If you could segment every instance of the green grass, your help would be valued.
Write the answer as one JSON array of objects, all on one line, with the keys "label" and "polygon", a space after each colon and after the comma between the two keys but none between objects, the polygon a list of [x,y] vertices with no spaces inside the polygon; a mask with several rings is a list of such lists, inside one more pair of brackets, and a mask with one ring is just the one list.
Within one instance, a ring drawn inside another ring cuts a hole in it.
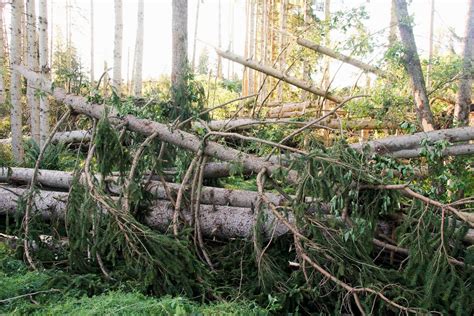
[{"label": "green grass", "polygon": [[[4,244],[0,242],[0,315],[7,315],[269,315],[267,311],[251,302],[222,302],[211,304],[200,304],[183,297],[171,297],[167,296],[158,298],[152,297],[130,290],[122,288],[107,289],[97,275],[72,275],[60,270],[45,270],[38,272],[30,271],[22,261],[14,258],[12,253]],[[87,294],[91,292],[102,292],[94,295]],[[42,292],[37,294],[27,295],[36,292]]]}]

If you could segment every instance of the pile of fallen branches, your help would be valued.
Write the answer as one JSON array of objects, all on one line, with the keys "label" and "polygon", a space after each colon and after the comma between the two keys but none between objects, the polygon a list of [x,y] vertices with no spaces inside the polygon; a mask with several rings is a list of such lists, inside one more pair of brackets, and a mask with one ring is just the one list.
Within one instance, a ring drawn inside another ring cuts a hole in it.
[{"label": "pile of fallen branches", "polygon": [[[451,142],[439,155],[471,154],[474,129],[469,127],[394,137],[355,145],[336,143],[331,149],[315,145],[311,150],[291,147],[289,142],[313,126],[323,122],[325,117],[301,124],[278,143],[238,133],[212,129],[208,123],[199,120],[201,134],[184,130],[179,124],[164,124],[130,115],[121,115],[111,106],[91,103],[85,98],[51,86],[34,73],[18,68],[22,74],[69,108],[41,150],[34,169],[3,168],[0,173],[0,214],[21,219],[24,255],[33,269],[41,264],[31,247],[38,237],[37,223],[57,223],[63,230],[51,229],[51,236],[67,238],[70,266],[82,271],[98,270],[111,282],[124,278],[139,279],[155,293],[181,293],[213,300],[238,295],[267,305],[269,295],[278,299],[280,311],[326,312],[385,313],[389,311],[463,313],[473,299],[472,283],[474,219],[470,209],[474,201],[468,198],[445,204],[425,194],[415,183],[415,172],[391,170],[389,166],[375,163],[381,154],[395,157],[416,157],[440,141]],[[73,172],[40,169],[42,155],[55,138],[56,132],[70,113],[88,116],[92,122],[86,158]],[[209,175],[216,166],[222,169],[218,175],[243,174],[253,174],[257,191],[232,190],[215,187]],[[228,138],[259,144],[271,149],[265,158],[229,145]],[[346,101],[333,97],[340,104]]]}]

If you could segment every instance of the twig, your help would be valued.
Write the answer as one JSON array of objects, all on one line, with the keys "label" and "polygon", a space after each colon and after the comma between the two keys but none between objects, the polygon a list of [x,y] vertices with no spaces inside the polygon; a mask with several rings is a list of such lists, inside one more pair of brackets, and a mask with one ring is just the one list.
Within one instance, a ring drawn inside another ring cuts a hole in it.
[{"label": "twig", "polygon": [[54,292],[60,292],[60,290],[58,289],[48,289],[50,290],[46,290],[29,293],[13,297],[5,299],[0,300],[0,303],[6,303],[11,301],[14,300],[22,298],[36,295],[41,294],[49,293]]},{"label": "twig", "polygon": [[36,266],[30,253],[29,245],[28,241],[29,233],[29,226],[30,222],[31,210],[33,202],[34,193],[33,191],[36,184],[39,168],[45,152],[59,128],[70,115],[72,110],[68,109],[68,110],[60,119],[55,126],[43,145],[38,156],[36,160],[35,165],[29,187],[28,191],[28,195],[25,209],[25,213],[23,223],[25,237],[24,242],[24,249],[25,255],[29,264],[32,269],[37,270]]}]

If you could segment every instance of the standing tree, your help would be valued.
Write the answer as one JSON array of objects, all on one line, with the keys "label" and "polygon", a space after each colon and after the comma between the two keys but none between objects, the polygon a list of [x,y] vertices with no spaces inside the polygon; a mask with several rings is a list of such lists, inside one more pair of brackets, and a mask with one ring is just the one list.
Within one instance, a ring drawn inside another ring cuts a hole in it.
[{"label": "standing tree", "polygon": [[144,0],[138,0],[137,21],[137,28],[135,48],[134,59],[133,72],[133,76],[134,95],[139,98],[142,94],[142,71],[143,57],[144,35]]},{"label": "standing tree", "polygon": [[[218,0],[218,27],[217,25],[218,31],[218,45],[219,49],[222,49],[222,13],[221,0]],[[222,58],[221,56],[217,56],[217,77],[222,80]]]},{"label": "standing tree", "polygon": [[[36,11],[35,7],[36,5],[35,0],[26,0],[27,22],[26,28],[27,32],[27,60],[28,68],[32,71],[38,71],[38,62],[36,23]],[[30,113],[31,135],[34,141],[38,144],[40,144],[40,113],[38,100],[35,96],[35,90],[32,84],[27,84],[27,102],[30,109]]]},{"label": "standing tree", "polygon": [[[38,17],[39,23],[39,64],[41,73],[47,78],[49,78],[50,72],[50,68],[48,59],[49,55],[48,48],[48,27],[47,4],[47,0],[40,0],[39,5],[39,13]],[[49,133],[49,104],[47,96],[44,95],[40,97],[40,111],[39,115],[40,125],[40,144],[43,145],[44,144]]]},{"label": "standing tree", "polygon": [[474,0],[469,0],[469,9],[467,15],[464,41],[463,46],[463,53],[462,76],[459,83],[459,89],[457,94],[457,98],[454,111],[454,123],[461,126],[465,126],[468,125],[472,93],[472,82],[474,67]]},{"label": "standing tree", "polygon": [[195,67],[196,55],[196,51],[197,37],[199,21],[199,16],[200,4],[201,0],[197,0],[196,14],[195,17],[194,35],[193,42],[193,47],[192,64],[192,68],[193,72],[196,71]]},{"label": "standing tree", "polygon": [[[23,159],[22,136],[22,116],[20,73],[12,71],[10,82],[11,114],[11,126],[12,146],[13,158],[17,163],[21,163]],[[22,28],[21,23],[23,12],[22,0],[12,0],[11,7],[12,12],[11,21],[10,59],[11,65],[21,65],[21,52]]]},{"label": "standing tree", "polygon": [[4,23],[3,18],[4,8],[6,4],[7,3],[1,2],[0,5],[0,104],[4,104],[5,102],[5,54],[4,29],[3,27]]},{"label": "standing tree", "polygon": [[122,72],[122,53],[123,31],[123,19],[122,0],[115,0],[115,27],[114,50],[114,57],[113,74],[112,85],[116,90],[119,96],[121,92]]},{"label": "standing tree", "polygon": [[434,28],[434,22],[435,4],[435,0],[431,0],[431,8],[430,19],[429,40],[429,55],[427,68],[426,75],[426,84],[429,89],[431,86],[431,77],[430,79],[432,69],[433,49]]},{"label": "standing tree", "polygon": [[187,84],[187,71],[188,65],[187,48],[188,44],[187,33],[187,25],[188,21],[187,16],[187,0],[174,0],[172,6],[172,70],[171,74],[172,92],[171,90],[173,104],[177,107],[180,103],[180,96],[182,96]]},{"label": "standing tree", "polygon": [[413,94],[417,115],[422,127],[423,131],[430,131],[434,130],[434,121],[430,106],[428,97],[426,92],[426,88],[420,61],[417,50],[410,18],[408,12],[406,0],[395,0],[397,20],[401,38],[404,48],[404,55],[403,53],[404,65],[410,78],[413,89]]},{"label": "standing tree", "polygon": [[389,31],[388,42],[389,40],[389,47],[393,47],[393,46],[397,40],[397,25],[396,4],[395,0],[391,0],[390,18]]},{"label": "standing tree", "polygon": [[90,36],[91,41],[90,46],[91,44],[90,51],[90,64],[91,62],[90,69],[90,79],[92,86],[94,83],[94,34],[94,6],[93,1],[95,0],[91,0],[90,3]]}]

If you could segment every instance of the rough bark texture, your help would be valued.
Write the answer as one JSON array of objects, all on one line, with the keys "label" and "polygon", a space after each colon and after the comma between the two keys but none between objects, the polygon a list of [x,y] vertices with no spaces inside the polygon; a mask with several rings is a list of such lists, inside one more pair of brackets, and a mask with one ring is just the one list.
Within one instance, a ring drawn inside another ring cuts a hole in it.
[{"label": "rough bark texture", "polygon": [[4,24],[3,17],[5,4],[0,4],[0,104],[4,104],[6,100],[5,85],[5,77],[6,72],[5,65],[5,50],[4,29]]},{"label": "rough bark texture", "polygon": [[389,43],[389,47],[393,46],[397,40],[397,26],[396,5],[395,0],[391,0],[390,20],[389,29],[389,35],[388,39]]},{"label": "rough bark texture", "polygon": [[[121,118],[111,109],[108,114],[111,122],[124,125],[130,130],[149,136],[158,131],[158,139],[194,152],[198,152],[201,148],[202,140],[198,137],[192,134],[176,129],[172,131],[169,126],[151,120],[141,119],[131,115],[127,115]],[[222,145],[212,141],[207,141],[204,147],[204,154],[225,161],[237,163],[241,163],[244,169],[258,173],[265,167],[270,173],[278,172],[282,166],[267,162],[263,159]],[[103,117],[105,110],[104,105],[94,104],[88,103],[86,98],[66,93],[66,91],[60,88],[56,88],[52,92],[50,82],[44,85],[50,88],[44,91],[51,93],[54,98],[58,101],[69,105],[74,112],[99,119]],[[42,79],[39,75],[35,74],[20,66],[13,67],[19,71],[26,77],[35,81],[38,88],[40,88]],[[288,178],[289,182],[296,182],[298,178],[297,173],[293,171],[289,171]]]},{"label": "rough bark texture", "polygon": [[[42,75],[49,79],[50,75],[50,68],[48,58],[49,58],[48,41],[48,25],[47,0],[39,0],[39,13],[38,17],[39,25],[39,63],[40,71]],[[41,95],[40,98],[39,121],[40,119],[40,142],[41,146],[44,144],[49,134],[49,102],[48,97]]]},{"label": "rough bark texture", "polygon": [[[11,120],[12,150],[14,159],[17,163],[21,163],[23,159],[22,134],[22,116],[20,73],[12,71],[10,81],[11,113]],[[22,10],[22,0],[13,0],[11,6],[12,11],[11,26],[10,55],[10,60],[11,66],[21,64],[21,52],[22,50],[21,45],[22,33],[21,22],[23,13]]]},{"label": "rough bark texture", "polygon": [[413,89],[413,95],[415,102],[415,107],[420,124],[425,132],[434,130],[434,122],[433,115],[430,108],[429,100],[427,96],[425,83],[415,41],[411,24],[411,19],[408,13],[406,0],[395,0],[396,8],[396,12],[401,39],[404,46],[404,52],[403,57],[405,67],[409,75]]},{"label": "rough bark texture", "polygon": [[123,32],[123,7],[122,0],[115,0],[114,4],[115,18],[114,46],[114,57],[113,74],[112,85],[117,91],[119,95],[121,94],[122,74],[122,68]]},{"label": "rough bark texture", "polygon": [[255,61],[250,59],[246,59],[240,56],[233,53],[216,49],[216,52],[221,56],[248,67],[293,85],[304,90],[326,98],[336,103],[341,103],[344,101],[339,97],[335,96],[315,86],[310,83],[287,75],[276,69],[269,66],[263,65]]},{"label": "rough bark texture", "polygon": [[[261,125],[282,124],[287,125],[304,126],[309,122],[305,121],[296,121],[284,118],[280,119],[270,118],[262,120],[242,118],[229,121],[230,120],[214,120],[207,123],[207,126],[212,130],[243,130],[252,128]],[[340,128],[352,130],[369,129],[394,129],[398,128],[398,124],[388,122],[380,123],[370,119],[350,120],[340,120],[328,118],[311,127],[313,129],[329,128],[336,129],[340,129]],[[196,121],[192,126],[203,128],[202,124]]]},{"label": "rough bark texture", "polygon": [[175,106],[178,106],[179,98],[179,94],[183,94],[182,89],[185,89],[188,63],[188,59],[187,55],[188,47],[187,24],[188,24],[187,11],[188,6],[187,4],[187,0],[174,0],[172,3],[172,68],[171,72],[172,94],[172,100]]},{"label": "rough bark texture", "polygon": [[[87,131],[83,130],[76,130],[74,131],[58,132],[54,135],[52,139],[52,143],[56,144],[57,143],[63,143],[67,144],[74,143],[86,142],[90,141],[91,134]],[[11,144],[12,140],[11,138],[6,138],[8,139],[0,139],[0,144],[5,145]],[[25,137],[25,139],[30,139],[30,137]]]},{"label": "rough bark texture", "polygon": [[142,94],[142,79],[143,57],[144,35],[144,0],[138,0],[137,21],[137,28],[135,48],[134,61],[133,73],[134,93],[135,97],[140,97]]},{"label": "rough bark texture", "polygon": [[353,148],[359,150],[366,146],[372,151],[381,154],[419,147],[422,141],[426,138],[430,144],[431,143],[442,140],[446,140],[452,143],[468,141],[474,139],[474,127],[463,127],[459,128],[439,130],[425,133],[425,132],[416,133],[412,135],[398,136],[394,136],[372,141],[365,143],[352,145]]},{"label": "rough bark texture", "polygon": [[317,44],[313,42],[303,38],[298,38],[297,41],[298,44],[307,48],[328,56],[335,59],[345,62],[365,71],[370,72],[382,77],[386,77],[386,75],[383,71],[376,67],[365,63],[358,60],[349,56],[342,54],[323,46]]},{"label": "rough bark texture", "polygon": [[[26,0],[27,22],[26,28],[27,34],[27,64],[29,69],[33,71],[38,71],[37,46],[36,21],[36,10],[35,6],[36,4],[34,0]],[[30,118],[31,134],[36,143],[40,145],[40,108],[38,99],[35,95],[34,89],[31,85],[27,85],[27,101],[30,111]]]},{"label": "rough bark texture", "polygon": [[[236,207],[207,205],[203,204],[200,208],[200,223],[203,234],[209,237],[232,238],[246,238],[251,236],[253,229],[255,215],[253,209]],[[41,191],[34,198],[35,211],[42,216],[46,220],[54,218],[64,219],[68,194],[64,192],[46,191]],[[161,200],[157,200],[153,204],[150,211],[145,219],[145,223],[151,227],[163,231],[167,231],[172,223],[174,208],[170,202]],[[17,204],[18,198],[27,190],[16,188],[10,188],[0,187],[0,215],[13,214],[17,211]],[[270,211],[264,210],[266,218],[264,229],[264,235],[271,236],[275,224],[275,236],[279,236],[288,232],[287,228],[276,220]],[[187,221],[191,221],[192,215],[186,208],[182,212]],[[290,216],[289,221],[293,220]]]},{"label": "rough bark texture", "polygon": [[[464,145],[457,145],[451,146],[442,151],[441,154],[443,156],[453,156],[470,155],[474,155],[474,144],[468,144]],[[389,155],[394,158],[411,158],[420,157],[422,150],[422,148],[415,148],[413,149],[405,149],[390,153]]]},{"label": "rough bark texture", "polygon": [[454,113],[454,123],[461,126],[465,126],[469,124],[469,116],[471,105],[472,83],[474,68],[474,0],[469,0],[469,9],[467,14],[463,52],[462,76],[459,85]]}]

